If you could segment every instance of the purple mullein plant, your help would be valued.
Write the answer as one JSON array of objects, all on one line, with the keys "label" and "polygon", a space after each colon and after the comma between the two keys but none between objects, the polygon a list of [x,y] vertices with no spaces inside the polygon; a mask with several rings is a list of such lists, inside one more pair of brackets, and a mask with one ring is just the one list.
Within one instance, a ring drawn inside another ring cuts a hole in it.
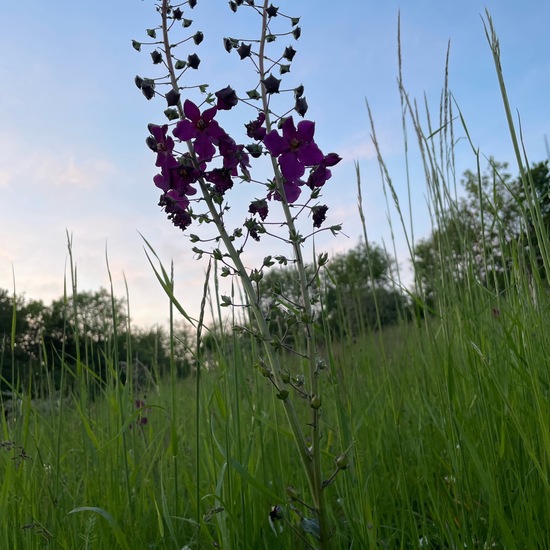
[{"label": "purple mullein plant", "polygon": [[[331,169],[342,159],[335,153],[324,154],[315,140],[315,122],[308,120],[295,121],[286,107],[277,115],[286,93],[292,94],[292,109],[302,118],[309,108],[302,83],[287,90],[282,85],[297,54],[293,45],[286,44],[277,55],[268,55],[267,48],[278,47],[278,37],[300,39],[299,18],[285,15],[280,7],[263,0],[229,1],[230,10],[252,9],[259,17],[260,39],[255,41],[226,37],[221,41],[226,53],[236,52],[239,62],[250,62],[258,77],[255,88],[244,91],[228,84],[214,93],[208,92],[205,84],[186,84],[193,74],[209,61],[186,49],[202,44],[204,34],[201,30],[184,37],[194,20],[186,17],[187,10],[195,7],[197,0],[186,0],[175,5],[168,0],[159,0],[156,7],[161,19],[161,38],[150,43],[154,67],[163,67],[164,75],[157,78],[136,77],[135,82],[146,98],[165,97],[168,123],[150,124],[147,145],[157,155],[155,164],[161,171],[154,178],[154,184],[162,192],[159,203],[173,224],[184,231],[196,221],[213,223],[217,231],[216,248],[209,250],[193,248],[201,257],[204,253],[223,262],[222,276],[238,275],[255,326],[252,332],[258,336],[268,360],[258,359],[257,369],[273,386],[284,407],[310,489],[311,504],[306,509],[315,516],[307,519],[304,535],[312,538],[323,550],[330,547],[330,533],[324,495],[327,479],[322,476],[321,440],[322,436],[319,352],[315,338],[314,294],[317,277],[309,276],[303,254],[304,238],[297,224],[302,219],[313,226],[310,236],[323,229],[329,207],[317,202],[322,188],[332,176]],[[294,322],[303,332],[303,348],[289,349],[308,362],[308,377],[300,376],[300,385],[287,372],[277,351],[286,346],[271,334],[266,314],[261,304],[263,272],[275,262],[269,255],[259,268],[251,271],[245,267],[241,254],[246,244],[274,236],[266,224],[283,228],[287,235],[282,238],[291,246],[292,258],[277,256],[280,264],[293,263],[299,276],[301,302],[294,304]],[[231,229],[226,219],[233,191],[238,184],[248,187],[255,198],[248,203],[243,224]],[[244,137],[254,141],[246,144],[224,130],[218,121],[229,110],[249,110],[243,115]],[[294,405],[294,395],[297,403],[305,403],[311,416],[306,425],[300,421]],[[328,261],[328,255],[322,253],[316,260],[317,271]],[[189,235],[193,244],[202,241],[199,235]],[[274,25],[286,25],[290,22],[290,29],[275,30]],[[231,298],[222,297],[222,305],[231,305]],[[132,46],[139,51],[143,44],[133,40]],[[340,230],[339,224],[328,228],[335,234]],[[270,167],[271,175],[264,174],[266,164]],[[171,38],[178,31],[185,35]]]}]

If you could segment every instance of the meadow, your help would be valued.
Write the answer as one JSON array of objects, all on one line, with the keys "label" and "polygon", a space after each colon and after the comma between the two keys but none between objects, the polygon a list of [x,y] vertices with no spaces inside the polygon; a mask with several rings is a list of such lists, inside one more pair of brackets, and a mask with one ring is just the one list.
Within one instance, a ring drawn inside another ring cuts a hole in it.
[{"label": "meadow", "polygon": [[[539,204],[532,198],[529,164],[510,118],[510,137],[514,141],[525,197],[517,205],[537,247],[505,238],[507,223],[493,212],[491,224],[499,236],[497,254],[482,252],[484,269],[480,278],[475,237],[457,226],[437,239],[438,270],[424,272],[415,292],[402,288],[397,274],[391,282],[409,298],[400,322],[381,328],[362,326],[358,333],[334,332],[328,319],[321,317],[315,322],[322,359],[323,394],[321,450],[330,548],[484,548],[545,548],[550,540],[549,460],[550,350],[550,301],[546,274],[550,265],[548,228]],[[263,344],[248,330],[233,330],[233,326],[248,327],[251,321],[234,312],[227,322],[219,317],[216,331],[200,326],[192,346],[193,372],[186,378],[177,377],[176,368],[145,388],[121,379],[118,352],[109,344],[117,335],[107,335],[101,355],[108,367],[101,385],[89,366],[93,358],[76,357],[76,368],[62,367],[75,359],[60,354],[60,391],[32,399],[32,388],[13,388],[11,413],[0,421],[0,548],[127,549],[179,549],[212,548],[237,549],[315,548],[318,527],[307,499],[308,487],[281,402],[262,366]],[[414,106],[403,109],[426,164],[425,180],[436,227],[443,227],[452,211],[455,181],[447,177],[452,159],[452,124],[464,122],[452,112],[452,102],[445,88],[437,124],[424,127]],[[299,400],[299,374],[306,371],[304,359],[283,349],[277,350]],[[209,308],[218,316],[221,297],[206,287],[201,318]],[[390,199],[397,207],[408,198],[396,196],[381,153],[380,164]],[[162,285],[170,292],[170,274],[152,261]],[[13,360],[13,346],[2,347],[2,366]],[[174,299],[170,316],[176,318],[184,308]],[[458,272],[455,253],[457,238],[463,251]],[[308,409],[298,409],[298,422],[309,422]],[[489,32],[499,78],[498,52]],[[473,165],[480,166],[480,152],[472,152]],[[503,104],[509,110],[503,84]],[[506,257],[505,269],[496,261]],[[407,227],[401,217],[395,223]]]}]

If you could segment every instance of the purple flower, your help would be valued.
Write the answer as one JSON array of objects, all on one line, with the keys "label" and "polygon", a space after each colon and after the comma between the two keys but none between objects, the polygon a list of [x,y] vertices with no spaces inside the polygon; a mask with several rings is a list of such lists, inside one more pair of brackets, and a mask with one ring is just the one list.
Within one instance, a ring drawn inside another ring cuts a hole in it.
[{"label": "purple flower", "polygon": [[326,214],[329,206],[323,205],[317,205],[312,207],[313,226],[319,229],[326,218]]},{"label": "purple flower", "polygon": [[[300,188],[305,182],[299,179],[294,182],[284,181],[283,184],[286,201],[290,204],[294,203],[299,197],[301,193],[301,189]],[[268,193],[268,199],[274,199],[279,201],[283,200],[280,194],[277,190],[273,190]]]},{"label": "purple flower", "polygon": [[268,214],[268,209],[267,200],[263,199],[252,201],[249,207],[249,213],[254,214],[258,214],[263,222]]},{"label": "purple flower", "polygon": [[154,142],[150,141],[155,146],[153,150],[157,152],[157,159],[155,165],[161,168],[162,172],[168,172],[170,169],[178,166],[178,161],[173,157],[174,141],[170,136],[167,136],[168,125],[159,126],[150,123],[148,126],[149,131],[154,138]]},{"label": "purple flower", "polygon": [[244,150],[244,145],[237,145],[233,139],[227,135],[224,135],[219,141],[219,151],[223,159],[223,167],[228,170],[229,170],[232,176],[237,176],[238,174],[237,168],[239,167],[246,177],[250,177],[248,167],[250,167],[249,156]]},{"label": "purple flower", "polygon": [[168,219],[177,227],[184,230],[191,224],[192,220],[190,213],[186,210],[189,204],[189,200],[185,196],[179,197],[172,193],[170,194],[166,193],[160,196],[159,206],[163,207],[168,215]]},{"label": "purple flower", "polygon": [[184,104],[184,113],[187,118],[179,122],[173,132],[174,136],[183,141],[194,139],[194,147],[199,160],[207,162],[211,161],[215,153],[215,148],[214,146],[225,133],[215,120],[213,120],[217,112],[217,108],[213,107],[206,110],[201,114],[199,109],[192,101],[186,100]]},{"label": "purple flower", "polygon": [[259,141],[263,140],[266,135],[266,129],[262,126],[265,120],[265,114],[262,112],[260,112],[257,119],[246,124],[245,125],[247,135],[251,138]]},{"label": "purple flower", "polygon": [[315,127],[315,122],[304,120],[300,122],[296,128],[292,117],[288,117],[284,122],[282,126],[282,136],[274,129],[266,135],[264,139],[264,144],[273,157],[277,157],[282,174],[288,183],[296,182],[305,172],[305,167],[319,165],[325,157],[313,139]]},{"label": "purple flower", "polygon": [[185,153],[176,163],[176,167],[172,167],[168,170],[164,170],[155,176],[153,180],[156,186],[165,192],[167,192],[172,189],[177,191],[186,195],[194,195],[197,191],[190,185],[197,181],[201,174],[201,170],[204,170],[204,165],[199,166],[200,170],[195,167],[192,159],[189,153]]},{"label": "purple flower", "polygon": [[335,153],[331,153],[326,155],[318,166],[311,171],[306,184],[312,189],[316,187],[322,187],[327,180],[331,178],[332,174],[328,167],[333,166],[342,160],[340,156]]},{"label": "purple flower", "polygon": [[216,191],[223,194],[233,186],[233,181],[230,170],[223,168],[217,168],[205,173],[204,177],[208,181],[214,184]]},{"label": "purple flower", "polygon": [[238,99],[235,90],[229,86],[214,93],[217,98],[217,106],[218,110],[229,110],[233,107],[238,103]]}]

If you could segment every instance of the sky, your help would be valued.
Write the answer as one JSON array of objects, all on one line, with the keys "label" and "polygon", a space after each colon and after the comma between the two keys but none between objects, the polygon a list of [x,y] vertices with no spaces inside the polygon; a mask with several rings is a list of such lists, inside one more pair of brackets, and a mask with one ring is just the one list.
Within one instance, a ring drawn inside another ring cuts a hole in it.
[{"label": "sky", "polygon": [[[148,51],[135,52],[130,40],[146,41],[145,29],[159,25],[153,0],[97,0],[90,2],[27,0],[23,2],[0,1],[0,48],[3,53],[0,63],[0,287],[48,304],[63,295],[68,270],[68,242],[70,238],[79,290],[93,291],[110,285],[109,271],[116,295],[125,296],[128,284],[132,322],[145,328],[168,321],[168,302],[144,253],[144,236],[167,267],[173,260],[178,300],[192,315],[198,312],[207,260],[196,260],[186,237],[170,223],[157,205],[159,194],[153,183],[155,155],[145,146],[148,122],[163,123],[164,100],[146,101],[134,84],[134,76],[156,76]],[[547,26],[550,16],[550,3],[543,0],[507,0],[447,2],[439,0],[280,0],[280,11],[299,18],[303,34],[294,46],[298,53],[284,82],[293,87],[303,83],[309,107],[306,118],[316,121],[316,140],[324,152],[338,152],[343,159],[324,188],[324,201],[329,207],[328,224],[343,223],[343,234],[335,238],[328,231],[317,236],[316,248],[334,254],[355,246],[363,232],[357,210],[356,162],[360,168],[368,238],[395,251],[405,282],[410,276],[406,242],[391,206],[388,211],[365,103],[369,101],[381,150],[407,217],[406,159],[398,87],[397,26],[400,13],[403,78],[409,97],[428,104],[435,120],[444,82],[447,47],[450,43],[449,88],[467,126],[472,146],[460,127],[456,128],[456,168],[458,175],[476,163],[472,145],[483,156],[509,162],[512,174],[517,174],[492,57],[483,26],[486,7],[491,14],[500,42],[502,66],[513,111],[520,117],[524,142],[531,163],[547,159],[545,140],[550,125],[550,37]],[[225,1],[199,0],[196,8],[184,13],[205,36],[204,43],[191,49],[201,56],[201,66],[193,78],[209,84],[212,91],[231,85],[242,94],[255,79],[251,68],[223,50],[222,37],[256,38],[258,26],[245,12],[231,13]],[[415,137],[408,135],[412,215],[415,239],[428,236],[431,228],[422,166],[415,151]],[[235,220],[244,219],[248,205],[244,188],[237,184],[231,195]],[[223,125],[232,134],[253,117],[231,112]],[[249,265],[278,249],[264,242],[247,255]],[[388,212],[393,220],[393,247]]]}]

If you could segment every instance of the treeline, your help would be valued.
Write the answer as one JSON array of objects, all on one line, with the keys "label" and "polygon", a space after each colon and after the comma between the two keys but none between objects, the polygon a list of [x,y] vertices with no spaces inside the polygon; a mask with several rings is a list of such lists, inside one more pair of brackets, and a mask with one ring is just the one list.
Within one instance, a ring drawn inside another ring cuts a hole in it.
[{"label": "treeline", "polygon": [[[118,361],[138,360],[149,367],[157,380],[169,371],[171,347],[179,377],[191,373],[195,352],[195,334],[189,326],[180,325],[171,343],[167,329],[160,326],[146,329],[129,326],[124,300],[115,298],[105,289],[93,292],[80,292],[74,297],[61,298],[46,306],[42,301],[26,300],[20,296],[14,298],[8,291],[0,289],[0,362],[3,387],[32,388],[32,394],[46,393],[61,386],[62,365],[75,375],[80,368],[85,376],[100,383],[116,371]],[[393,259],[378,245],[360,242],[354,248],[333,257],[325,268],[315,273],[311,266],[312,282],[310,290],[319,326],[324,322],[328,333],[337,338],[352,336],[396,322],[407,315],[407,300],[392,284]],[[270,268],[258,284],[263,306],[268,317],[275,344],[291,348],[300,336],[301,325],[299,313],[296,308],[301,290],[291,261],[284,266]],[[219,330],[214,326],[204,331],[202,351],[208,353],[215,345]]]},{"label": "treeline", "polygon": [[[30,391],[32,395],[44,395],[61,386],[62,368],[65,368],[65,384],[71,386],[74,382],[76,373],[80,371],[89,380],[100,384],[107,379],[108,372],[116,373],[119,361],[139,361],[146,364],[156,378],[163,376],[170,369],[170,338],[165,327],[143,328],[129,326],[124,300],[115,298],[105,289],[93,292],[80,292],[74,297],[61,298],[46,306],[43,301],[27,300],[20,296],[13,297],[8,291],[0,289],[0,361],[1,385],[3,390]],[[190,332],[182,325],[176,332],[173,345],[175,366],[180,377],[190,373]]]},{"label": "treeline", "polygon": [[535,163],[523,176],[512,177],[507,168],[507,164],[490,159],[485,172],[466,171],[461,181],[463,192],[458,197],[440,196],[434,202],[437,211],[433,212],[435,226],[429,237],[416,243],[414,254],[414,262],[417,285],[429,308],[438,308],[438,303],[453,295],[453,286],[479,284],[491,291],[491,296],[504,295],[508,287],[530,281],[546,284],[550,267],[550,177],[548,161]]}]

